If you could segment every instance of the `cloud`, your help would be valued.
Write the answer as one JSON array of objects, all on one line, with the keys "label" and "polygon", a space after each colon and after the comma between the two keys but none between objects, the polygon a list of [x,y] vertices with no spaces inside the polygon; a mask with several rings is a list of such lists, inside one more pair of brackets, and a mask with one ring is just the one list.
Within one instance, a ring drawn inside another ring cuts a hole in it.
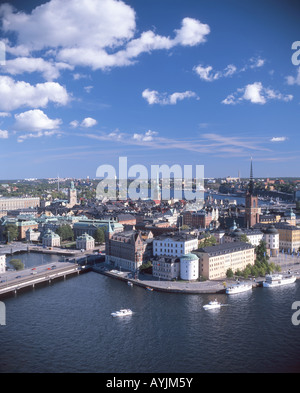
[{"label": "cloud", "polygon": [[149,130],[143,134],[139,134],[135,133],[132,138],[133,140],[137,141],[148,142],[153,141],[153,137],[157,135],[158,133],[154,131]]},{"label": "cloud", "polygon": [[38,109],[34,109],[15,115],[16,122],[15,125],[16,128],[23,131],[26,130],[30,131],[37,132],[45,130],[57,130],[62,122],[60,119],[50,119],[43,111]]},{"label": "cloud", "polygon": [[25,72],[30,73],[35,72],[39,72],[43,75],[46,80],[51,81],[58,78],[61,70],[66,69],[73,70],[74,67],[65,63],[59,62],[55,63],[52,61],[46,61],[42,58],[24,57],[19,57],[11,60],[7,60],[5,66],[2,67],[2,72],[7,73],[13,75],[22,74]]},{"label": "cloud", "polygon": [[6,130],[0,130],[0,139],[7,139],[8,137],[8,131]]},{"label": "cloud", "polygon": [[154,90],[145,89],[142,93],[142,97],[147,101],[149,105],[157,104],[164,105],[173,105],[177,104],[177,101],[179,101],[183,100],[187,98],[194,98],[199,99],[195,92],[190,91],[180,92],[176,92],[169,95],[166,93],[159,93],[158,91]]},{"label": "cloud", "polygon": [[92,127],[97,124],[97,121],[94,119],[90,117],[86,117],[88,118],[82,119],[84,120],[80,123],[76,120],[71,121],[69,124],[72,128],[76,128],[80,126],[85,128],[89,128]]},{"label": "cloud", "polygon": [[42,107],[46,107],[49,102],[53,102],[57,104],[65,105],[69,100],[68,94],[65,88],[56,82],[52,82],[40,83],[33,85],[23,81],[16,81],[10,77],[6,76],[0,76],[0,89],[1,93],[0,110],[11,111],[25,106],[37,108]]},{"label": "cloud", "polygon": [[269,140],[272,142],[283,142],[287,140],[289,138],[285,137],[274,137]]},{"label": "cloud", "polygon": [[[88,66],[94,70],[125,66],[134,63],[136,58],[142,53],[149,53],[154,50],[168,50],[176,46],[195,46],[205,42],[207,36],[210,32],[210,27],[196,19],[187,17],[182,19],[180,28],[174,30],[174,37],[161,36],[151,31],[142,32],[139,37],[135,38],[136,30],[136,15],[134,9],[122,1],[112,0],[67,0],[51,0],[33,9],[31,13],[18,12],[7,4],[0,6],[0,16],[2,16],[2,32],[9,34],[14,33],[17,41],[14,48],[6,38],[6,40],[10,53],[25,57],[44,50],[55,59],[52,64],[36,63],[32,60],[26,59],[23,67],[29,70],[38,70],[48,77],[54,78],[59,72],[59,62],[73,66]],[[21,60],[10,64],[11,72],[22,71]]]},{"label": "cloud", "polygon": [[287,102],[293,99],[293,95],[284,95],[281,93],[272,89],[263,87],[262,82],[254,82],[253,84],[249,84],[244,87],[239,89],[234,93],[227,96],[222,102],[223,104],[232,105],[239,103],[243,101],[249,101],[255,104],[264,104],[270,100],[277,100]]},{"label": "cloud", "polygon": [[209,66],[204,66],[200,64],[192,69],[200,78],[205,81],[210,82],[217,80],[221,78],[231,77],[233,75],[237,73],[243,72],[250,68],[258,68],[263,66],[266,60],[259,58],[250,58],[249,63],[242,68],[238,69],[235,65],[231,64],[227,65],[222,71],[214,71],[212,66],[208,65]]},{"label": "cloud", "polygon": [[300,66],[297,71],[297,73],[296,77],[292,76],[287,76],[286,79],[288,85],[300,85]]},{"label": "cloud", "polygon": [[94,119],[90,117],[85,118],[82,122],[81,125],[81,126],[87,128],[91,127],[97,124],[97,121]]},{"label": "cloud", "polygon": [[12,115],[10,113],[6,112],[0,112],[0,117],[9,117]]}]

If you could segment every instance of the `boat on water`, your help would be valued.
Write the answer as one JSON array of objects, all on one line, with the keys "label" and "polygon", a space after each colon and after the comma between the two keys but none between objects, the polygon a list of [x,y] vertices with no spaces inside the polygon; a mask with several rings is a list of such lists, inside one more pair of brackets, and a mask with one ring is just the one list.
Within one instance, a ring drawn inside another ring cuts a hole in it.
[{"label": "boat on water", "polygon": [[133,285],[133,283],[129,281],[128,280],[127,284],[132,287]]},{"label": "boat on water", "polygon": [[114,317],[127,316],[129,316],[133,314],[132,310],[128,309],[121,309],[121,310],[113,312],[110,314]]},{"label": "boat on water", "polygon": [[237,282],[239,283],[233,284],[231,285],[226,288],[226,294],[235,294],[245,292],[251,290],[252,290],[252,283],[241,282]]},{"label": "boat on water", "polygon": [[146,287],[146,290],[153,291],[153,288],[149,287]]},{"label": "boat on water", "polygon": [[213,300],[215,301],[211,301],[207,304],[202,307],[206,310],[219,308],[221,307],[221,303],[217,302],[217,300]]},{"label": "boat on water", "polygon": [[284,276],[281,274],[267,274],[263,283],[263,287],[268,287],[266,288],[280,286],[294,283],[296,280],[296,276],[292,275]]}]

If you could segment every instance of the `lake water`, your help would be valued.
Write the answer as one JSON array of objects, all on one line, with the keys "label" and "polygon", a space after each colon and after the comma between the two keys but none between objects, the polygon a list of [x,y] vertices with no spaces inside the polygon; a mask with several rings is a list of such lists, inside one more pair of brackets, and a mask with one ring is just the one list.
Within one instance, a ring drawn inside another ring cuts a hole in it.
[{"label": "lake water", "polygon": [[[223,295],[193,295],[150,292],[135,286],[131,288],[126,283],[92,272],[45,286],[4,300],[6,308],[6,326],[0,326],[0,372],[30,372],[159,373],[246,372],[300,372],[300,327],[292,324],[292,303],[300,300],[300,281],[291,285],[272,289],[258,288],[250,292],[231,296]],[[134,316],[113,319],[111,312],[125,307],[134,310]],[[227,305],[217,310],[205,311],[202,306],[215,298]]]}]

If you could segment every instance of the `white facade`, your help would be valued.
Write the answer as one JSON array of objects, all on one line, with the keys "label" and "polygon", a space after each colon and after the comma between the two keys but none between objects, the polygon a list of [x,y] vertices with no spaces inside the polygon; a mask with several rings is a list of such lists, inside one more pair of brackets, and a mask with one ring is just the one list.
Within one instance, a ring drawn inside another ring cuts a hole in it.
[{"label": "white facade", "polygon": [[198,239],[190,236],[189,237],[177,235],[173,236],[165,236],[167,237],[162,236],[157,238],[153,240],[153,256],[168,256],[175,257],[190,253],[192,251],[198,249]]},{"label": "white facade", "polygon": [[86,233],[76,238],[76,248],[79,249],[89,250],[94,249],[95,245],[95,241],[94,238]]},{"label": "white facade", "polygon": [[6,255],[4,254],[5,255],[0,255],[0,274],[5,273],[6,269]]},{"label": "white facade", "polygon": [[180,278],[183,280],[197,280],[199,276],[199,261],[196,255],[192,254],[188,254],[183,256],[180,258]]}]

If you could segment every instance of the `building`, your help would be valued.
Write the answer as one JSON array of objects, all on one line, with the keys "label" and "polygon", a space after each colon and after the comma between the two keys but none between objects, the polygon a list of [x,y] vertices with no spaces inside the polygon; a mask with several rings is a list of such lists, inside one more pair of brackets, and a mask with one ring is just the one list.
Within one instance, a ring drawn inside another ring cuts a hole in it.
[{"label": "building", "polygon": [[224,243],[240,241],[244,241],[242,239],[243,235],[246,235],[249,242],[251,244],[254,246],[258,246],[261,240],[263,240],[264,235],[262,231],[260,229],[250,228],[240,228],[238,227],[233,230],[225,233],[223,240]]},{"label": "building", "polygon": [[245,227],[249,228],[252,227],[259,222],[259,217],[261,210],[258,206],[258,197],[254,195],[253,169],[252,164],[252,160],[251,158],[250,180],[248,189],[246,194],[245,201]]},{"label": "building", "polygon": [[182,280],[186,280],[190,281],[193,280],[197,280],[199,277],[199,260],[198,258],[195,254],[189,253],[180,257],[180,277]]},{"label": "building", "polygon": [[254,251],[255,247],[248,243],[240,242],[233,242],[231,243],[226,243],[208,247],[201,248],[193,252],[199,257],[199,271],[200,275],[209,280],[218,279],[222,279],[226,277],[226,273],[229,268],[235,273],[238,270],[244,270],[248,264],[254,265],[255,259],[255,255]]},{"label": "building", "polygon": [[152,244],[153,238],[143,238],[141,231],[126,231],[117,233],[113,233],[111,226],[106,233],[106,246],[105,253],[106,251],[105,261],[115,267],[131,271],[137,271],[141,265],[149,260],[152,256]]},{"label": "building", "polygon": [[296,226],[287,224],[285,223],[279,223],[274,225],[274,226],[277,230],[279,234],[279,246],[280,250],[284,249],[286,251],[290,253],[298,251],[300,246],[300,228]]},{"label": "building", "polygon": [[6,272],[6,255],[4,254],[2,255],[0,255],[0,274],[2,274]]},{"label": "building", "polygon": [[72,180],[71,185],[71,186],[68,191],[68,207],[71,208],[77,205],[77,191],[74,186],[74,182]]},{"label": "building", "polygon": [[185,254],[187,254],[194,250],[198,249],[198,241],[197,237],[190,235],[182,234],[167,234],[158,236],[153,239],[153,256],[160,256],[179,257]]},{"label": "building", "polygon": [[95,242],[94,238],[86,233],[76,238],[76,248],[82,250],[91,250],[95,248]]},{"label": "building", "polygon": [[41,232],[32,230],[30,227],[26,232],[26,241],[29,242],[38,242],[41,236]]},{"label": "building", "polygon": [[48,230],[43,236],[42,241],[43,247],[60,247],[60,236],[52,231],[50,230]]},{"label": "building", "polygon": [[116,233],[122,232],[124,230],[124,226],[116,221],[106,220],[81,219],[80,221],[76,222],[73,224],[73,228],[75,239],[79,236],[83,235],[85,233],[89,234],[89,235],[94,237],[94,235],[98,228],[102,228],[104,231],[108,231],[109,226],[113,232]]},{"label": "building", "polygon": [[213,220],[217,221],[218,219],[218,211],[217,209],[213,209],[210,213],[204,210],[196,211],[184,211],[182,214],[182,224],[194,228],[194,227],[199,228],[207,228]]},{"label": "building", "polygon": [[279,252],[280,242],[279,232],[275,227],[274,225],[270,225],[264,230],[263,231],[263,235],[264,233],[263,240],[265,241],[268,255],[271,256],[277,256]]},{"label": "building", "polygon": [[31,197],[33,198],[0,198],[0,211],[5,212],[12,210],[22,209],[35,208],[39,207],[40,205],[40,198],[36,197]]},{"label": "building", "polygon": [[173,280],[179,278],[180,272],[180,259],[177,257],[155,257],[152,261],[152,274],[153,276],[162,280]]}]

